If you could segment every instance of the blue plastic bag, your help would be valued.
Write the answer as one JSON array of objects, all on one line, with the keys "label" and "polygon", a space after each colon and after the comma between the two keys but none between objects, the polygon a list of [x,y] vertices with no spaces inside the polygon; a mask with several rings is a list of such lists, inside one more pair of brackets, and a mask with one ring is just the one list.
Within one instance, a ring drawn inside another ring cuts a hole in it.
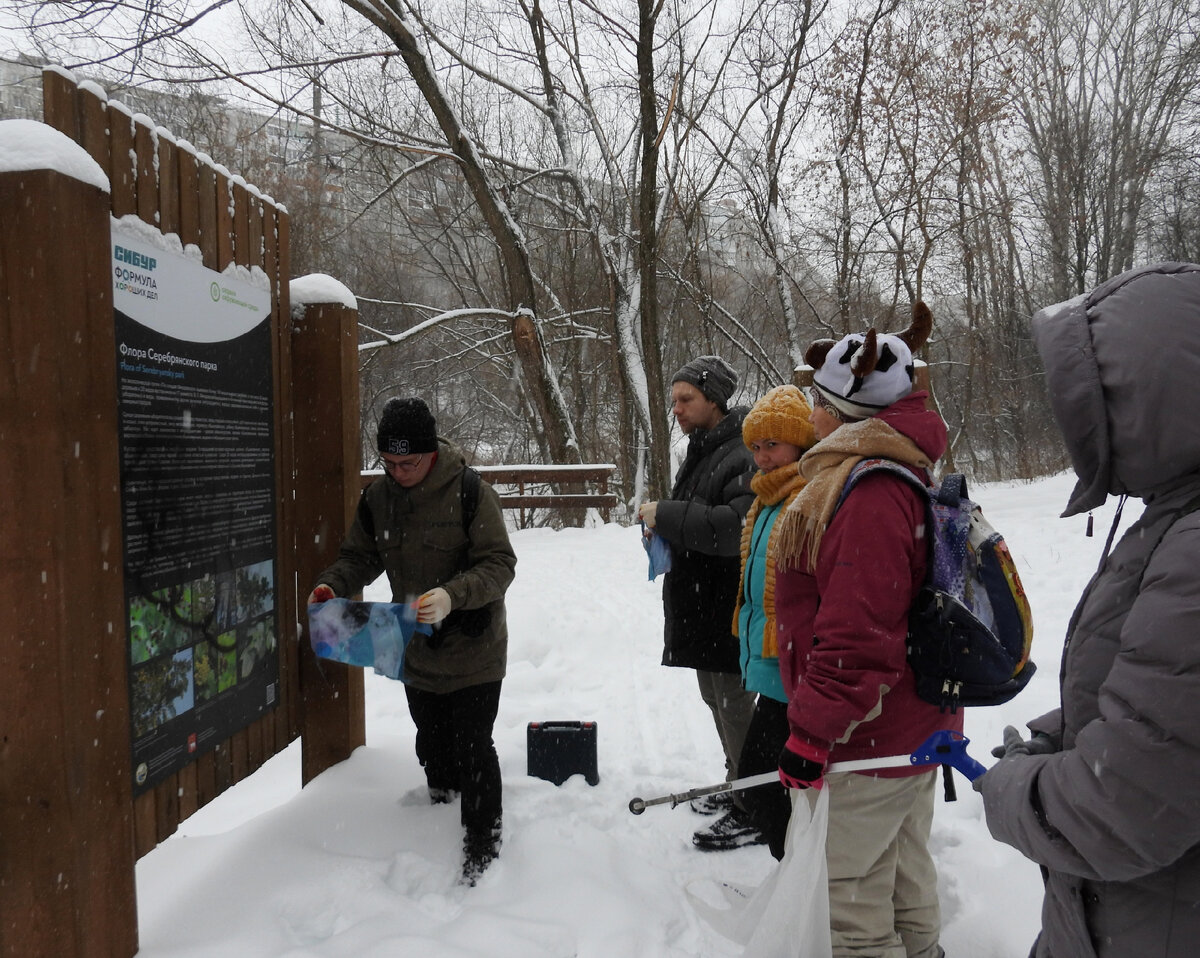
[{"label": "blue plastic bag", "polygon": [[372,667],[378,673],[403,682],[403,664],[405,651],[414,633],[432,634],[432,626],[417,622],[414,603],[392,603],[356,601],[342,598],[335,598],[308,606],[310,642],[317,657],[361,667]]},{"label": "blue plastic bag", "polygon": [[672,562],[669,544],[652,530],[647,528],[643,521],[642,526],[642,544],[648,555],[649,560],[648,579],[653,582],[659,575],[670,571]]}]

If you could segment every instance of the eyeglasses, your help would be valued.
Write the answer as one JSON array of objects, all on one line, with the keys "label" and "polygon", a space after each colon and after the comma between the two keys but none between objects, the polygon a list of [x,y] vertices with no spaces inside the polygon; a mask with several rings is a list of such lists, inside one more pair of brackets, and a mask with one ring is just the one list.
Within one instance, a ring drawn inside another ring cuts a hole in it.
[{"label": "eyeglasses", "polygon": [[396,472],[401,472],[406,473],[414,471],[420,467],[425,457],[424,454],[420,454],[404,460],[390,460],[381,457],[380,464],[384,471],[390,474]]},{"label": "eyeglasses", "polygon": [[809,392],[813,407],[822,409],[828,415],[840,422],[844,421],[843,413],[829,401],[819,389],[815,385],[809,387]]}]

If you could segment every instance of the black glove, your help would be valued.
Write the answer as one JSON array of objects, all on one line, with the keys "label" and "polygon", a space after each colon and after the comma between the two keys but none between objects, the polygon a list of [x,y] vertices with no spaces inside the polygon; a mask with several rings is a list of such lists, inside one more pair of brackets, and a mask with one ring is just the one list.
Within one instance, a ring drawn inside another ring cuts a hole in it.
[{"label": "black glove", "polygon": [[821,788],[825,764],[805,757],[791,748],[793,742],[790,737],[781,752],[778,761],[778,770],[781,783],[788,789]]},{"label": "black glove", "polygon": [[1014,726],[1006,726],[1003,731],[1003,744],[992,749],[991,753],[994,757],[1002,759],[1016,755],[1031,755],[1050,754],[1058,750],[1052,737],[1043,732],[1035,731],[1029,740],[1023,739],[1019,731]]}]

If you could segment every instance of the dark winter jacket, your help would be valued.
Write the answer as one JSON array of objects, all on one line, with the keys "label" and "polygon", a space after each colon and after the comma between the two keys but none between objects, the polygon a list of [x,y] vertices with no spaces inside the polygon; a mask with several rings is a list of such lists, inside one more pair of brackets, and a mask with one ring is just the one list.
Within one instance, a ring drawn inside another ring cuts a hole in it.
[{"label": "dark winter jacket", "polygon": [[[898,476],[879,471],[860,480],[833,514],[821,539],[815,565],[789,545],[786,524],[794,518],[794,510],[783,517],[777,563],[775,596],[781,676],[789,699],[788,717],[791,733],[828,758],[830,763],[911,753],[934,732],[945,729],[962,731],[962,713],[948,714],[918,698],[907,656],[908,613],[924,579],[928,558],[924,503],[918,491]],[[947,433],[941,417],[925,408],[926,392],[914,392],[873,417],[914,445],[932,464],[944,453]],[[813,447],[801,461],[801,471],[809,477],[808,461],[828,457],[825,446],[856,448],[854,459],[892,454],[888,445],[872,445],[869,439],[847,438],[860,427],[855,424],[840,427],[828,440]],[[871,772],[884,778],[926,773],[929,768],[908,766]],[[813,475],[805,491],[816,490],[819,481]]]},{"label": "dark winter jacket", "polygon": [[1200,512],[1179,515],[1200,489],[1200,265],[1160,264],[1118,276],[1084,297],[1041,311],[1034,318],[1034,331],[1045,366],[1052,405],[1079,477],[1065,516],[1101,505],[1110,493],[1144,498],[1146,511],[1108,556],[1082,596],[1070,625],[1061,668],[1061,708],[1029,723],[1061,743],[1061,752],[1004,759],[979,780],[990,832],[1043,866],[1047,875],[1042,932],[1035,953],[1041,958],[1192,958],[1200,948]]},{"label": "dark winter jacket", "polygon": [[505,527],[497,494],[486,482],[481,482],[476,513],[467,533],[463,531],[461,485],[465,462],[458,447],[439,439],[437,461],[422,483],[407,490],[385,475],[364,489],[353,524],[335,562],[317,578],[341,596],[353,595],[386,571],[395,602],[408,602],[434,587],[444,587],[451,599],[451,612],[429,637],[416,633],[405,652],[405,681],[420,690],[443,693],[502,679],[506,673],[507,637],[504,594],[513,579],[516,559]]},{"label": "dark winter jacket", "polygon": [[658,501],[655,531],[672,546],[672,569],[664,578],[665,646],[662,664],[716,672],[739,673],[739,643],[730,626],[738,588],[742,523],[755,497],[749,485],[755,469],[751,454],[742,441],[741,427],[747,408],[735,407],[710,430],[695,429],[690,435],[686,457],[678,472],[670,498]]}]

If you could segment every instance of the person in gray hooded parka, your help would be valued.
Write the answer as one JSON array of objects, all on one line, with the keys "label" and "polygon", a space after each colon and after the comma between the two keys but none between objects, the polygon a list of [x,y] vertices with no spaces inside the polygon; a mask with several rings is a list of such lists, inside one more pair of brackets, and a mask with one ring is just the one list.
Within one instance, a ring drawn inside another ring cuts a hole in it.
[{"label": "person in gray hooded parka", "polygon": [[1033,324],[1053,407],[1079,479],[1063,516],[1075,515],[1101,505],[1110,494],[1144,499],[1145,512],[1103,559],[1072,616],[1061,663],[1061,708],[1030,722],[1031,738],[1006,728],[1001,761],[978,780],[990,833],[1041,865],[1046,881],[1041,933],[1031,954],[1043,958],[1193,958],[1200,948],[1200,510],[1200,264],[1163,263],[1123,273],[1084,296],[1035,314]]}]

